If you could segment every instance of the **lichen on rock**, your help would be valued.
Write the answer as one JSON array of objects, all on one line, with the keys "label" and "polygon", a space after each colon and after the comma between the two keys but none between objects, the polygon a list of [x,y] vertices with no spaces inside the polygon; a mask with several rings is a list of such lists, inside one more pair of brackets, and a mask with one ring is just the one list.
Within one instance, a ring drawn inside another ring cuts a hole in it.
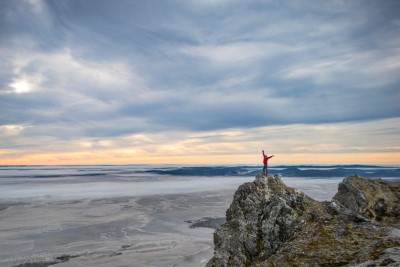
[{"label": "lichen on rock", "polygon": [[[400,232],[396,227],[398,222],[399,192],[398,187],[390,185],[381,180],[377,181],[355,176],[345,178],[339,186],[339,190],[332,201],[320,202],[309,197],[300,191],[286,186],[282,181],[279,175],[271,176],[260,175],[256,176],[255,181],[243,184],[238,189],[231,204],[226,213],[226,221],[214,234],[214,256],[208,263],[206,267],[237,266],[339,266],[360,264],[364,262],[379,262],[381,255],[390,255],[390,251],[400,247]],[[393,256],[385,262],[390,266],[395,266],[398,262]]]}]

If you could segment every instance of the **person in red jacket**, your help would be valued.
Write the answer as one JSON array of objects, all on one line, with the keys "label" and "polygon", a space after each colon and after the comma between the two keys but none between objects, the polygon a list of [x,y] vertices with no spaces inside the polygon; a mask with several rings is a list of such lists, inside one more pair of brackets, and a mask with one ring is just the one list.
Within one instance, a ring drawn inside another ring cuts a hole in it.
[{"label": "person in red jacket", "polygon": [[264,166],[263,171],[263,175],[266,175],[267,177],[268,171],[268,160],[273,157],[275,156],[273,155],[269,157],[264,153],[264,150],[262,150],[263,156],[263,162]]}]

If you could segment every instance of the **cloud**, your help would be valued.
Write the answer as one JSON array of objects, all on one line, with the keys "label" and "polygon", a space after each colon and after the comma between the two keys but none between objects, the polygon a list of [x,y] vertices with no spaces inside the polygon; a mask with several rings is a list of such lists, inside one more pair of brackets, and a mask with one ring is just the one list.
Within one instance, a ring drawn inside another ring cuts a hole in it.
[{"label": "cloud", "polygon": [[[168,133],[177,131],[194,134],[223,131],[247,131],[251,135],[259,136],[251,130],[266,127],[291,127],[296,124],[313,126],[342,123],[348,127],[353,123],[369,121],[383,121],[400,117],[399,73],[400,69],[400,31],[397,1],[374,2],[354,1],[332,1],[324,3],[317,1],[289,1],[278,3],[271,1],[249,1],[241,3],[233,1],[155,1],[150,2],[134,1],[98,1],[94,4],[86,1],[49,2],[36,0],[18,1],[5,0],[1,2],[0,36],[0,125],[20,125],[24,127],[7,142],[7,147],[36,147],[43,143],[63,146],[72,141],[92,148],[118,146],[118,140],[131,136],[145,136],[153,140],[159,135],[172,138]],[[325,150],[343,151],[334,143],[307,148],[321,152]],[[301,143],[307,141],[299,137],[290,152],[305,151]],[[182,150],[188,143],[175,143],[169,150]],[[227,148],[229,141],[221,140],[219,151]],[[138,138],[136,144],[149,142],[146,138]],[[199,150],[214,146],[203,144]],[[261,142],[261,138],[251,137],[257,140],[254,144]]]},{"label": "cloud", "polygon": [[96,61],[92,61],[78,58],[73,55],[69,48],[49,53],[20,54],[14,61],[14,72],[16,77],[23,76],[40,76],[41,80],[37,86],[43,89],[54,90],[58,87],[63,90],[75,90],[81,92],[85,88],[92,88],[97,89],[102,87],[107,88],[117,88],[125,87],[133,83],[134,73],[124,62],[109,62],[111,61],[104,62],[100,59]]},{"label": "cloud", "polygon": [[[399,118],[375,121],[352,123],[321,124],[317,125],[298,124],[277,126],[255,127],[248,129],[236,128],[238,129],[194,132],[178,130],[147,134],[130,134],[116,138],[94,137],[77,138],[70,140],[57,140],[49,136],[47,137],[39,136],[40,145],[27,147],[24,151],[13,148],[17,144],[11,144],[10,149],[3,145],[6,139],[1,138],[4,150],[0,150],[0,158],[5,160],[11,157],[28,158],[35,154],[39,163],[43,153],[54,160],[61,159],[71,162],[77,159],[87,163],[92,157],[102,162],[124,163],[131,162],[139,163],[144,161],[153,163],[168,162],[177,162],[172,160],[197,157],[198,159],[207,158],[211,160],[206,163],[216,163],[221,160],[228,159],[233,163],[244,162],[255,164],[260,161],[260,149],[264,148],[269,153],[277,155],[275,163],[294,163],[289,160],[294,159],[304,162],[323,163],[344,162],[351,157],[355,158],[360,157],[365,159],[364,155],[368,155],[372,163],[374,158],[382,160],[385,154],[395,157],[386,159],[391,163],[396,162],[396,157],[400,153],[398,129],[400,122]],[[21,132],[12,132],[19,136],[18,146],[27,141]],[[10,130],[15,131],[15,126],[10,126]],[[0,128],[0,135],[4,133]],[[317,154],[319,159],[314,158]],[[231,155],[236,155],[232,159]]]},{"label": "cloud", "polygon": [[24,128],[24,126],[20,125],[4,125],[0,126],[0,134],[6,136],[12,135],[16,135],[20,133]]},{"label": "cloud", "polygon": [[[80,115],[76,114],[75,120],[85,119],[85,113],[92,109],[101,114],[103,109],[107,107],[115,98],[120,99],[140,95],[143,85],[141,80],[135,73],[133,69],[122,61],[109,62],[91,61],[74,57],[68,49],[51,53],[20,54],[14,58],[12,66],[13,70],[12,82],[5,86],[3,92],[3,98],[8,99],[7,108],[2,115],[3,120],[10,120],[7,113],[14,112],[25,112],[32,108],[33,114],[24,117],[29,121],[29,117],[36,117],[35,120],[40,120],[40,114],[34,112],[48,111],[48,107],[53,109],[56,119],[63,120],[69,117],[68,113],[73,108],[81,111]],[[27,96],[9,95],[4,95],[4,93],[18,93],[22,92],[31,93]],[[27,102],[31,103],[23,111],[19,106]]]},{"label": "cloud", "polygon": [[250,64],[254,61],[267,59],[278,54],[282,54],[282,52],[290,50],[290,48],[283,45],[270,43],[242,42],[233,43],[216,45],[195,46],[182,48],[182,52],[191,56],[206,60],[213,64],[229,65],[235,67],[241,66],[244,63]]}]

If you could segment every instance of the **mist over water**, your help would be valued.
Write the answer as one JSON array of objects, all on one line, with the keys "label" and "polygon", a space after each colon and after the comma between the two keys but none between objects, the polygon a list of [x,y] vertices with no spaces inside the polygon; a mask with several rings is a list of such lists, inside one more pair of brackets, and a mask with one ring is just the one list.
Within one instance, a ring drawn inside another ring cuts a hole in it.
[{"label": "mist over water", "polygon": [[0,194],[0,199],[21,199],[28,198],[67,199],[98,198],[116,197],[131,196],[133,197],[166,194],[178,194],[226,189],[233,189],[245,182],[253,180],[248,177],[237,177],[233,178],[223,177],[214,177],[210,178],[202,177],[188,177],[172,178],[168,178],[155,181],[125,181],[111,178],[110,181],[97,181],[94,177],[92,181],[84,180],[86,181],[69,183],[68,181],[63,183],[56,181],[54,183],[47,181],[39,181],[29,184],[24,184],[3,185]]},{"label": "mist over water", "polygon": [[[227,190],[234,190],[243,183],[254,180],[254,176],[177,176],[148,173],[144,172],[154,168],[163,169],[174,168],[178,166],[130,165],[122,166],[95,165],[91,166],[40,166],[0,167],[0,199],[9,201],[28,200],[89,199],[115,197],[134,197],[169,194],[182,194],[206,191]],[[330,199],[336,192],[338,184],[344,177],[330,178],[283,177],[284,182],[289,186],[300,189],[310,196],[320,200]]]}]

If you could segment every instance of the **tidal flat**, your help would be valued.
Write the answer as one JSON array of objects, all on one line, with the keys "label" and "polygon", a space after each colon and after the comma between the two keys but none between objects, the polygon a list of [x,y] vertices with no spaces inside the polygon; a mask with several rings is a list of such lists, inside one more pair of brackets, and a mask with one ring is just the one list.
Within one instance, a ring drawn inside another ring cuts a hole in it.
[{"label": "tidal flat", "polygon": [[[232,201],[233,195],[239,185],[254,180],[254,177],[235,177],[217,176],[213,177],[175,176],[144,173],[142,167],[100,166],[88,167],[77,166],[73,167],[32,168],[26,167],[0,170],[0,266],[36,267],[53,265],[60,266],[155,266],[204,266],[213,255],[213,238],[214,228],[224,221],[225,212]],[[284,178],[287,184],[297,188],[318,199],[330,199],[336,191],[341,178],[327,179]]]},{"label": "tidal flat", "polygon": [[130,197],[95,199],[91,200],[87,199],[67,201],[38,202],[27,204],[13,205],[0,212],[0,266],[14,266],[25,263],[51,263],[59,261],[58,266],[204,266],[206,261],[211,258],[213,249],[212,238],[213,229],[200,227],[192,228],[188,220],[195,220],[205,215],[212,217],[217,217],[224,213],[230,202],[232,193],[229,189],[224,191],[208,192],[175,195],[173,194],[141,197]]}]

